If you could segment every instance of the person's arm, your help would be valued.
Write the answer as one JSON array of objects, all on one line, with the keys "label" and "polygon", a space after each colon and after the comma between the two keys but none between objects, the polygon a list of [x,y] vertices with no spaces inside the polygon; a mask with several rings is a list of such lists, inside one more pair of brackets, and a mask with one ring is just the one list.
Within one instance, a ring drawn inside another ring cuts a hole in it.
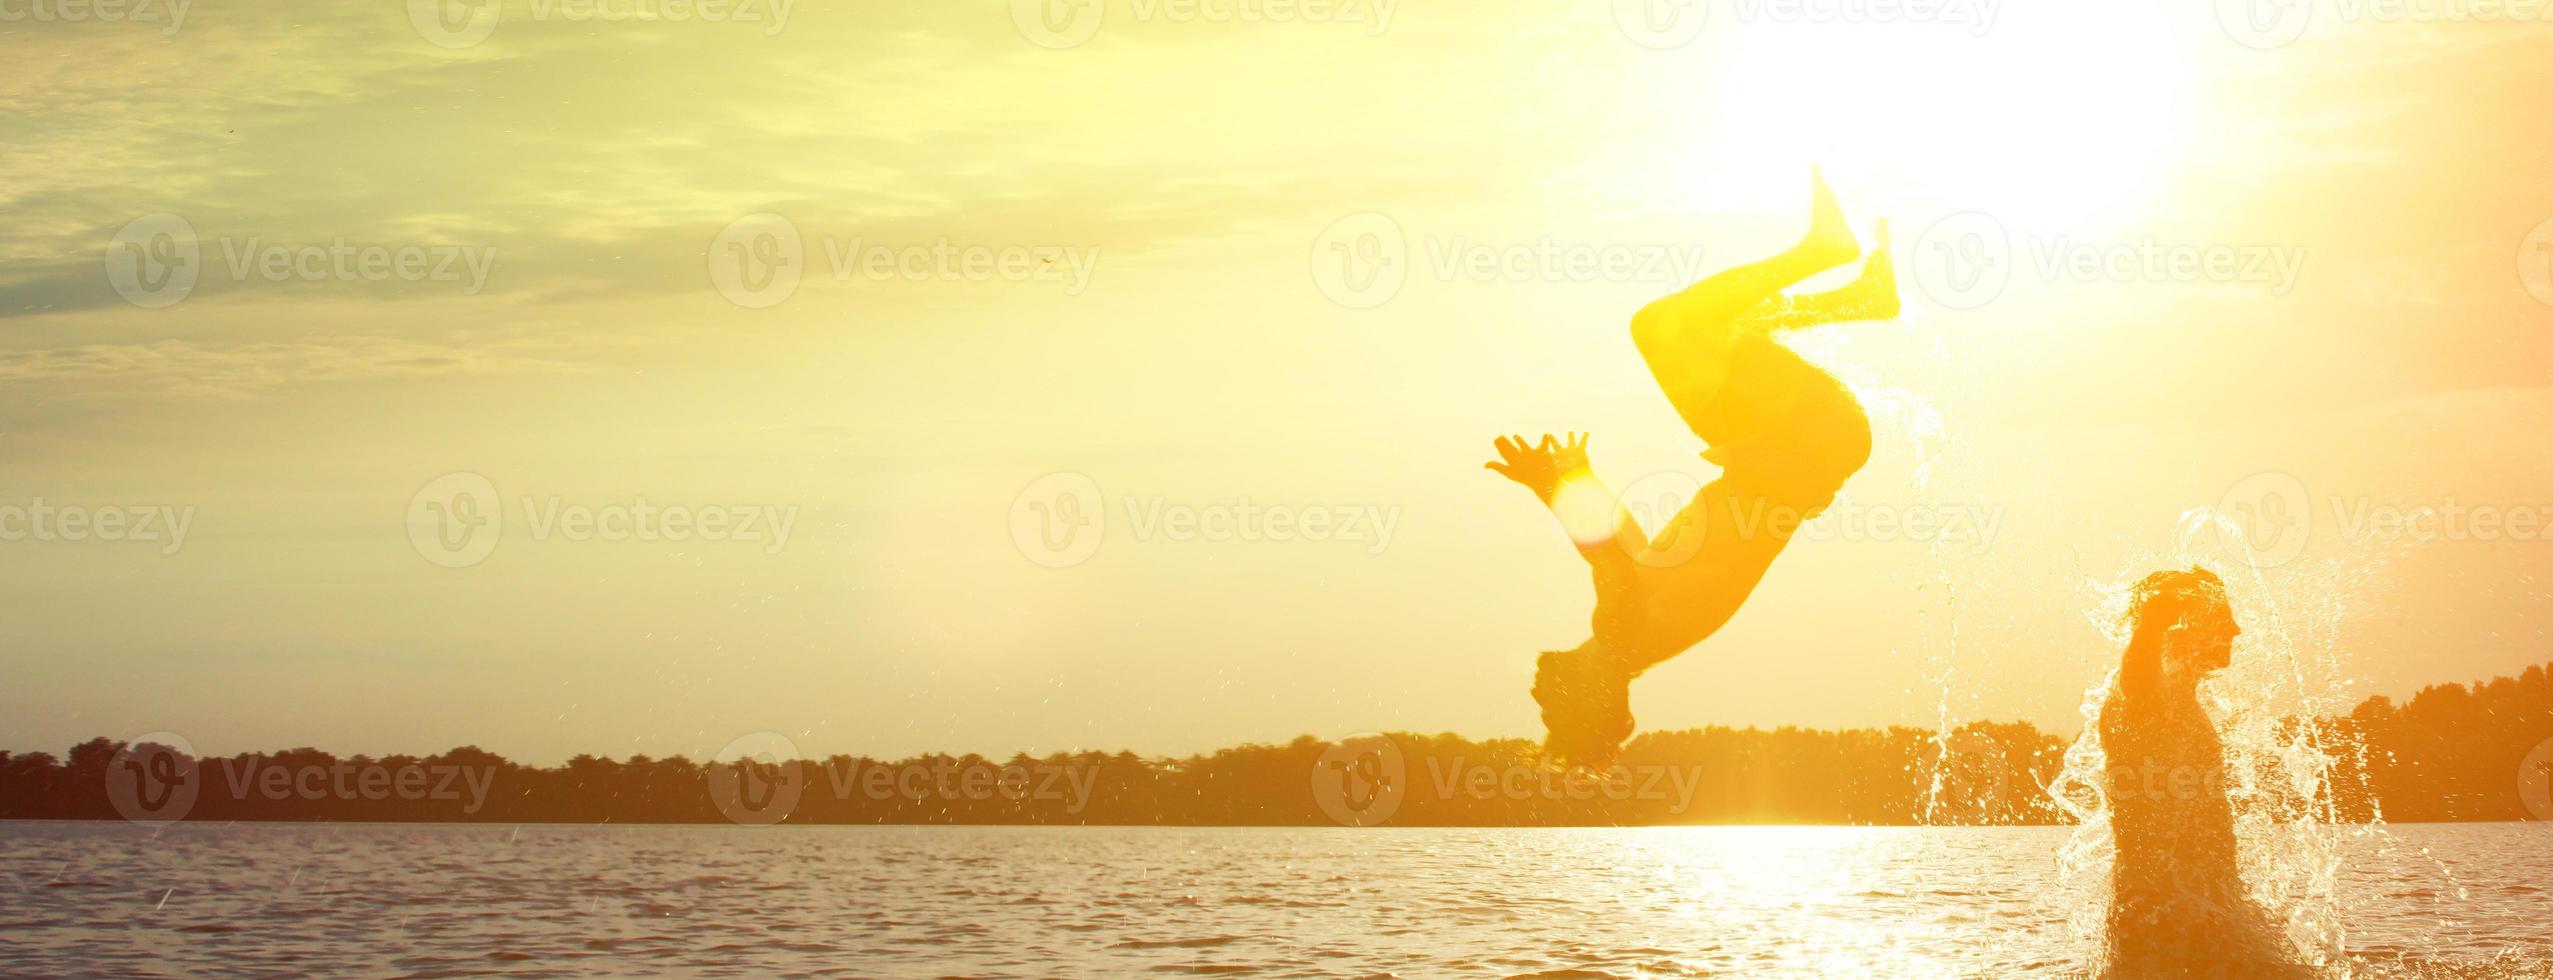
[{"label": "person's arm", "polygon": [[1630,512],[1593,472],[1587,457],[1587,434],[1577,433],[1564,443],[1547,433],[1538,444],[1528,444],[1522,436],[1502,437],[1495,442],[1501,458],[1484,466],[1530,489],[1559,520],[1584,559],[1602,576],[1619,572],[1627,581],[1634,557],[1647,547],[1649,539]]},{"label": "person's arm", "polygon": [[2121,664],[2119,688],[2128,701],[2149,704],[2160,695],[2163,671],[2163,636],[2177,616],[2165,600],[2150,600],[2141,608]]},{"label": "person's arm", "polygon": [[1586,455],[1588,436],[1575,433],[1564,443],[1547,434],[1539,444],[1529,446],[1522,436],[1500,438],[1496,444],[1502,458],[1486,466],[1529,488],[1557,516],[1592,573],[1596,602],[1591,624],[1594,635],[1630,674],[1648,665],[1639,648],[1647,610],[1641,594],[1636,558],[1650,541],[1630,512],[1593,472]]}]

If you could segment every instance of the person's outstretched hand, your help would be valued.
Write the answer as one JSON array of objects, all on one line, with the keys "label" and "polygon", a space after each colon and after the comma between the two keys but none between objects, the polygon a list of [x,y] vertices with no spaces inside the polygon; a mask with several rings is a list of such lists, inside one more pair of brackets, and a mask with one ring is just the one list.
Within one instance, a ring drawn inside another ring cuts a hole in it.
[{"label": "person's outstretched hand", "polygon": [[1547,498],[1556,490],[1559,473],[1554,456],[1558,448],[1553,437],[1546,435],[1539,444],[1529,444],[1522,435],[1499,437],[1494,443],[1500,459],[1486,463],[1485,467]]},{"label": "person's outstretched hand", "polygon": [[1530,444],[1520,435],[1501,437],[1494,442],[1501,458],[1484,465],[1488,468],[1532,490],[1546,501],[1554,495],[1563,476],[1589,468],[1586,456],[1587,438],[1586,434],[1573,434],[1565,444],[1551,434],[1545,434],[1538,443]]},{"label": "person's outstretched hand", "polygon": [[1560,477],[1564,479],[1573,474],[1591,470],[1587,454],[1589,433],[1570,433],[1566,440],[1555,445],[1552,436],[1544,436],[1544,445],[1552,448],[1552,459]]}]

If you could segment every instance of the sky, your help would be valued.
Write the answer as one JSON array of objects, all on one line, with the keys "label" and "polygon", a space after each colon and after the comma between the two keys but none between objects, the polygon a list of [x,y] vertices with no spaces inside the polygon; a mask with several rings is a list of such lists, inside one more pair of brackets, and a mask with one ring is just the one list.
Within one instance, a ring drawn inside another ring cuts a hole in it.
[{"label": "sky", "polygon": [[1272,3],[1266,0],[683,5],[655,1],[0,4],[0,620],[0,748],[55,751],[87,737],[174,733],[201,751],[428,752],[470,743],[522,760],[712,753],[770,731],[810,754],[1097,749],[1162,754],[1380,730],[1534,737],[1533,654],[1583,640],[1591,597],[1583,566],[1530,496],[1481,469],[1496,434],[1591,431],[1596,469],[1635,502],[1672,501],[1715,473],[1647,376],[1625,327],[1640,304],[1798,236],[1811,166],[1823,167],[1865,239],[1890,220],[1907,315],[1790,338],[1861,392],[1877,423],[1875,458],[1721,634],[1641,680],[1633,703],[1644,727],[1925,725],[2011,718],[2068,733],[2116,652],[2112,589],[2161,565],[2210,560],[2246,593],[2249,654],[2329,664],[2312,682],[2338,700],[2505,674],[2548,660],[2553,542],[2553,131],[2541,125],[2553,24],[2524,7],[2287,2],[2096,10],[2071,2]]}]

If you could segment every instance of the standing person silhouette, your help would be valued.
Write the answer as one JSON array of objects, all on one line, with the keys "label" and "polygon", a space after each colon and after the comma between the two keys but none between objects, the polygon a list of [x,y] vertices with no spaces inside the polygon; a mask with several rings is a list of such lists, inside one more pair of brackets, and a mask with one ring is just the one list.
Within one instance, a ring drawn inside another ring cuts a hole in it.
[{"label": "standing person silhouette", "polygon": [[1542,653],[1532,691],[1547,728],[1546,752],[1556,763],[1594,769],[1609,767],[1633,729],[1627,690],[1632,678],[1710,637],[1737,612],[1802,522],[1823,511],[1869,456],[1872,432],[1862,407],[1842,383],[1773,340],[1777,330],[1840,322],[1890,319],[1900,311],[1884,222],[1874,252],[1855,282],[1830,292],[1795,297],[1782,291],[1812,275],[1854,261],[1862,252],[1824,180],[1814,183],[1809,231],[1797,245],[1773,258],[1727,270],[1641,309],[1631,320],[1632,338],[1665,395],[1723,472],[1653,539],[1591,471],[1584,436],[1501,437],[1489,468],[1531,489],[1561,520],[1592,570],[1597,595],[1590,639],[1574,649]]},{"label": "standing person silhouette", "polygon": [[2107,924],[2110,977],[2301,975],[2266,913],[2250,899],[2241,879],[2223,745],[2197,694],[2201,679],[2230,665],[2233,642],[2240,633],[2220,578],[2203,568],[2158,571],[2137,583],[2132,594],[2133,631],[2115,683],[2102,705],[2096,729],[2105,760],[2104,788],[2115,846]]}]

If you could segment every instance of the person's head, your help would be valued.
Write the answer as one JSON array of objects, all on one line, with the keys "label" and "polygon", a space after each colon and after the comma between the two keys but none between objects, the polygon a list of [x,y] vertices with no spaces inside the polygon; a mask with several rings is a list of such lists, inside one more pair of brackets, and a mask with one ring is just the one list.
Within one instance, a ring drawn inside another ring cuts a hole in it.
[{"label": "person's head", "polygon": [[2222,579],[2206,569],[2195,566],[2189,569],[2156,571],[2133,587],[2131,615],[2137,640],[2158,645],[2165,660],[2193,679],[2229,666],[2232,643],[2241,630],[2234,618]]},{"label": "person's head", "polygon": [[1604,770],[1611,766],[1636,725],[1628,704],[1628,675],[1602,657],[1600,643],[1592,639],[1574,650],[1548,651],[1539,656],[1532,694],[1539,705],[1547,731],[1545,754],[1548,761],[1564,767]]}]

